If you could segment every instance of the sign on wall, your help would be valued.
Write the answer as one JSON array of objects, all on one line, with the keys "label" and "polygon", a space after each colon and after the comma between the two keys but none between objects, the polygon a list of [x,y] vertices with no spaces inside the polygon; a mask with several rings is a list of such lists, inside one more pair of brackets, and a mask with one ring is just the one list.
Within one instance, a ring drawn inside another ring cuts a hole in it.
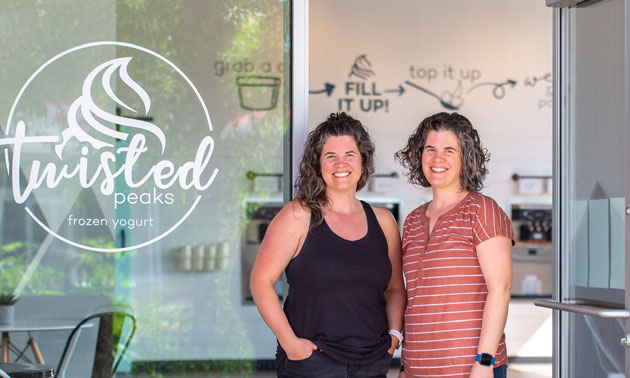
[{"label": "sign on wall", "polygon": [[511,93],[529,87],[544,86],[545,91],[543,96],[536,98],[538,110],[552,107],[552,73],[546,72],[525,75],[517,74],[504,78],[490,78],[490,74],[484,73],[480,68],[460,68],[451,64],[445,64],[441,67],[425,66],[410,64],[408,74],[397,82],[383,82],[379,80],[376,71],[365,53],[356,58],[350,66],[346,81],[327,80],[321,88],[314,88],[309,93],[313,95],[326,94],[326,96],[335,98],[338,111],[371,113],[388,112],[398,98],[404,95],[428,97],[446,111],[459,111],[465,107],[468,98],[475,96],[483,96],[490,101],[500,101]]}]

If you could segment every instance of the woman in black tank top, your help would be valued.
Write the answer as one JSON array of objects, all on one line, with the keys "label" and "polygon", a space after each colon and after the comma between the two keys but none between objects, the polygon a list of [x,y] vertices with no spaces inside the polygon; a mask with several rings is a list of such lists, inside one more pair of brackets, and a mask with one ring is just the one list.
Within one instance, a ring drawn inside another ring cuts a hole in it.
[{"label": "woman in black tank top", "polygon": [[[388,210],[372,206],[356,199],[356,191],[364,187],[373,171],[374,145],[366,130],[359,121],[343,113],[334,113],[309,134],[300,166],[300,176],[296,184],[296,199],[285,206],[272,221],[261,244],[251,276],[250,287],[260,313],[278,339],[276,362],[279,377],[385,377],[394,351],[402,341],[402,318],[406,302],[402,273],[400,236],[397,224]],[[282,310],[274,286],[284,270],[289,284],[289,293]]]}]

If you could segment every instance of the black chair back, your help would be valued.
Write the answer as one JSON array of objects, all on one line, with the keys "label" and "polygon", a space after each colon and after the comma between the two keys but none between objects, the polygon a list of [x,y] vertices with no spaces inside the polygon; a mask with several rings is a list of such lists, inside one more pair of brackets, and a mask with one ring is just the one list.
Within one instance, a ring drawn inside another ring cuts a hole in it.
[{"label": "black chair back", "polygon": [[127,349],[136,329],[136,321],[134,316],[126,312],[111,311],[94,314],[84,319],[76,326],[69,336],[56,371],[56,376],[61,378],[74,377],[111,378],[116,371]]}]

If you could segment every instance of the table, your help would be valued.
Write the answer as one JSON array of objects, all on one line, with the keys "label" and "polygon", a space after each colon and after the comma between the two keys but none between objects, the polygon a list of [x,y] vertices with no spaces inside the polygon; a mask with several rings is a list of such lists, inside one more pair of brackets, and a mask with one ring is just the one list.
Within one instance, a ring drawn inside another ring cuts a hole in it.
[{"label": "table", "polygon": [[1,369],[8,374],[13,378],[46,378],[53,377],[53,367],[46,365],[42,365],[19,363],[0,363],[0,369]]},{"label": "table", "polygon": [[[24,355],[28,348],[31,348],[36,361],[39,365],[45,363],[35,339],[30,332],[47,331],[57,331],[70,330],[74,329],[80,320],[53,320],[45,322],[30,321],[26,322],[17,320],[11,325],[0,325],[0,331],[2,335],[0,350],[0,363],[7,363],[11,362],[11,352],[16,353],[16,362],[21,359],[26,362],[30,362],[28,358]],[[13,332],[26,332],[28,335],[27,345],[21,350],[11,342],[10,335]]]}]

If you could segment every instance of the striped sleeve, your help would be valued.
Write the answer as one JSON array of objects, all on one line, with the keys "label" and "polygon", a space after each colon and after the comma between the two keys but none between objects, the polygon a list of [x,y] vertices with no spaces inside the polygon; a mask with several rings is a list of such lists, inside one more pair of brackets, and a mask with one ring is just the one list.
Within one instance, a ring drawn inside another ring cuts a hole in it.
[{"label": "striped sleeve", "polygon": [[515,244],[514,240],[514,236],[511,223],[507,215],[492,198],[485,196],[480,196],[476,212],[473,221],[473,241],[475,247],[487,240],[499,236],[504,236],[511,240],[513,245]]},{"label": "striped sleeve", "polygon": [[418,210],[416,209],[407,215],[403,225],[402,240],[402,253],[403,257],[406,253],[407,249],[407,243],[404,242],[408,240],[408,238],[409,230],[411,226],[411,223],[414,217],[414,213]]}]

